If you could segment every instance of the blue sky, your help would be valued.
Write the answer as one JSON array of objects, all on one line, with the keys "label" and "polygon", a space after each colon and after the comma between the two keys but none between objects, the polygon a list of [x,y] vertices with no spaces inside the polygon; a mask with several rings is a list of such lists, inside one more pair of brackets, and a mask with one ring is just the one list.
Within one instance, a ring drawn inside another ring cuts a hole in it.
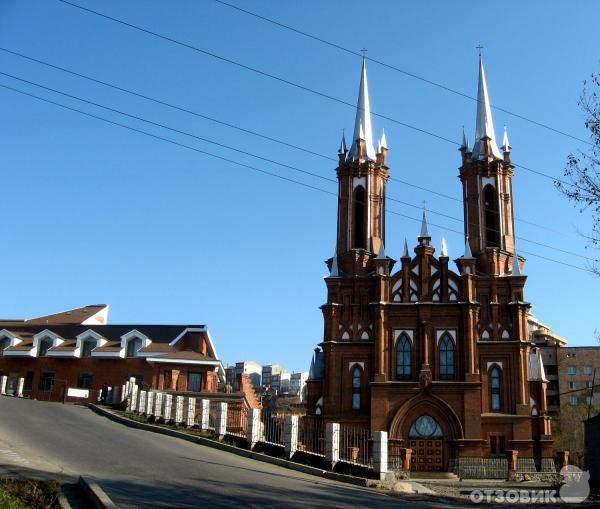
[{"label": "blue sky", "polygon": [[[0,89],[0,169],[3,204],[0,226],[5,243],[0,256],[0,316],[29,317],[90,303],[110,303],[110,323],[208,323],[224,362],[246,359],[284,364],[288,369],[307,370],[312,349],[322,338],[322,315],[318,306],[325,301],[324,260],[333,254],[337,206],[334,197],[221,161]],[[297,2],[229,0],[235,4],[355,50],[368,49],[367,55],[474,96],[477,90],[477,44],[483,45],[491,103],[587,139],[577,102],[584,79],[598,69],[600,3],[534,2],[475,2]],[[355,113],[351,108],[127,28],[53,0],[4,0],[0,6],[0,46],[244,127],[335,158],[342,128],[351,133]],[[352,103],[356,101],[361,59],[238,12],[211,0],[135,1],[73,1]],[[334,177],[335,162],[261,139],[83,80],[0,51],[1,71],[320,175]],[[585,258],[521,241],[520,248],[526,253],[527,297],[535,315],[575,345],[593,344],[598,321],[598,280],[585,272],[550,262],[534,254],[585,267]],[[472,142],[476,103],[373,63],[368,65],[372,111],[458,141],[463,124]],[[549,180],[517,168],[513,182],[516,217],[545,227],[517,222],[518,236],[593,258],[576,231],[590,228],[590,218],[560,196]],[[457,175],[460,158],[455,146],[375,116],[374,132],[387,131],[391,176],[459,198],[462,193]],[[568,153],[584,145],[499,111],[493,112],[497,135],[507,124],[515,162],[560,177]],[[335,191],[336,185],[125,117],[0,75],[1,83],[308,184]],[[462,252],[462,223],[435,214],[433,210],[462,219],[461,203],[391,181],[387,195],[417,205],[427,201],[434,245],[445,235],[451,258]],[[398,259],[405,236],[415,246],[419,222],[388,214],[386,254]],[[418,219],[419,210],[390,201],[387,208]]]}]

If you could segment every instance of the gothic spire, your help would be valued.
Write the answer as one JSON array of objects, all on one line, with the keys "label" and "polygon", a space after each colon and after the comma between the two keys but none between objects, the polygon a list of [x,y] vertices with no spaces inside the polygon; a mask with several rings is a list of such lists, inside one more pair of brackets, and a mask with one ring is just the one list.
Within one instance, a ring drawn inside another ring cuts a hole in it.
[{"label": "gothic spire", "polygon": [[504,129],[503,141],[502,150],[505,152],[510,152],[512,147],[510,146],[508,138],[506,125],[505,124]]},{"label": "gothic spire", "polygon": [[465,250],[463,255],[462,258],[465,258],[472,259],[473,257],[470,246],[468,237],[467,235],[465,242]]},{"label": "gothic spire", "polygon": [[386,130],[382,129],[382,135],[380,139],[379,146],[380,144],[380,149],[383,148],[387,149],[387,141],[385,131]]},{"label": "gothic spire", "polygon": [[473,148],[473,159],[481,160],[486,158],[485,139],[489,139],[490,152],[490,156],[497,159],[502,159],[502,155],[496,143],[490,103],[487,88],[482,56],[480,54],[479,61],[479,75],[476,124],[475,141]]},{"label": "gothic spire", "polygon": [[445,239],[445,237],[442,237],[441,248],[441,256],[443,257],[447,257],[448,255],[447,245]]},{"label": "gothic spire", "polygon": [[521,276],[522,274],[519,263],[519,261],[516,249],[515,249],[513,253],[512,276]]},{"label": "gothic spire", "polygon": [[332,261],[330,273],[330,277],[340,277],[337,258],[337,249],[336,249],[333,256]]},{"label": "gothic spire", "polygon": [[373,139],[371,120],[370,103],[369,99],[366,66],[366,60],[363,56],[362,70],[357,107],[353,138],[351,147],[348,156],[349,160],[356,160],[358,157],[358,151],[357,140],[360,139],[364,140],[365,149],[363,155],[367,159],[375,161],[376,156]]},{"label": "gothic spire", "polygon": [[382,260],[386,260],[387,258],[386,253],[385,255],[385,250],[383,241],[382,240],[380,247],[379,252],[376,258],[377,259]]},{"label": "gothic spire", "polygon": [[403,253],[402,256],[402,258],[408,258],[410,257],[409,254],[407,242],[407,241],[405,237]]},{"label": "gothic spire", "polygon": [[421,229],[420,233],[419,238],[430,238],[430,236],[428,230],[426,215],[426,210],[427,209],[423,208],[423,212]]},{"label": "gothic spire", "polygon": [[339,150],[339,154],[343,154],[347,152],[346,140],[345,139],[345,133],[343,129],[342,134],[342,136]]},{"label": "gothic spire", "polygon": [[464,148],[467,152],[470,150],[468,140],[465,133],[464,127],[463,125],[462,134],[461,148]]}]

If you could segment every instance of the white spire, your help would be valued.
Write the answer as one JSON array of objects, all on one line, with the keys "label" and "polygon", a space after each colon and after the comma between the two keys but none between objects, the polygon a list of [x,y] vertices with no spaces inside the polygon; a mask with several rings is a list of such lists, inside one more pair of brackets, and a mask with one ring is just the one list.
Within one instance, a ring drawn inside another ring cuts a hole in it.
[{"label": "white spire", "polygon": [[513,255],[512,274],[514,276],[518,276],[522,275],[520,267],[517,253],[515,248]]},{"label": "white spire", "polygon": [[353,160],[357,159],[358,155],[357,139],[364,139],[365,147],[363,157],[375,161],[376,155],[373,140],[370,106],[368,90],[366,67],[366,60],[363,56],[362,74],[360,83],[354,131],[352,143],[348,156],[349,159]]},{"label": "white spire", "polygon": [[489,138],[491,156],[498,159],[502,159],[502,156],[495,140],[495,136],[490,104],[484,70],[482,57],[480,54],[479,65],[479,70],[478,99],[476,122],[475,142],[473,148],[473,159],[485,159],[485,146],[482,138]]},{"label": "white spire", "polygon": [[465,242],[465,251],[462,257],[463,258],[467,258],[472,259],[473,257],[470,246],[468,237],[467,235]]},{"label": "white spire", "polygon": [[409,256],[408,247],[406,238],[405,237],[404,246],[402,257],[404,258],[408,258]]},{"label": "white spire", "polygon": [[423,212],[421,230],[419,237],[420,238],[430,238],[428,231],[426,216],[426,210],[427,209],[423,208]]},{"label": "white spire", "polygon": [[380,139],[379,146],[380,144],[380,151],[382,147],[383,148],[387,149],[387,141],[385,131],[386,130],[382,129],[382,135]]},{"label": "white spire", "polygon": [[507,133],[507,129],[506,125],[504,125],[504,129],[503,142],[502,148],[504,152],[510,152],[512,147],[510,146]]},{"label": "white spire", "polygon": [[333,258],[332,259],[332,263],[330,273],[330,277],[340,277],[337,258],[337,248],[334,252]]},{"label": "white spire", "polygon": [[447,245],[445,239],[445,237],[442,237],[441,248],[441,255],[442,257],[446,257],[448,256]]}]

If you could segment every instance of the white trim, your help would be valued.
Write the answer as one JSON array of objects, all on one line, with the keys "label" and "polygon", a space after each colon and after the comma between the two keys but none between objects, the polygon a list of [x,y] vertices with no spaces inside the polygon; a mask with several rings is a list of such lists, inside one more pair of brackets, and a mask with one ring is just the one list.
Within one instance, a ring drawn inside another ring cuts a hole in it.
[{"label": "white trim", "polygon": [[456,340],[457,333],[457,329],[453,328],[445,328],[439,329],[441,328],[436,328],[436,334],[437,344],[439,345],[442,336],[447,333],[452,339],[456,348],[457,345],[457,338]]},{"label": "white trim", "polygon": [[169,343],[169,346],[173,346],[189,332],[208,332],[206,327],[202,327],[190,327],[186,328],[173,340]]},{"label": "white trim", "polygon": [[397,343],[399,339],[400,335],[405,334],[408,336],[412,344],[414,340],[414,329],[394,329],[394,343]]},{"label": "white trim", "polygon": [[[136,329],[134,329],[121,336],[121,348],[119,354],[120,357],[125,358],[126,356],[127,345],[129,341],[135,338],[141,340],[142,342],[140,349],[148,347],[152,342],[150,338]],[[139,353],[139,350],[135,352],[135,357],[137,357]]]},{"label": "white trim", "polygon": [[23,341],[22,339],[18,337],[10,331],[7,329],[4,329],[0,330],[0,340],[7,338],[10,340],[8,347],[15,346]]},{"label": "white trim", "polygon": [[181,364],[211,365],[216,365],[222,367],[221,362],[217,360],[210,360],[212,361],[204,360],[199,360],[181,359],[169,358],[165,359],[160,357],[154,358],[148,358],[147,362],[151,363],[156,362],[162,363]]},{"label": "white trim", "polygon": [[81,348],[82,344],[86,339],[90,338],[95,339],[96,345],[94,348],[102,347],[107,343],[107,339],[92,329],[89,329],[76,336],[76,342],[75,357],[81,357]]},{"label": "white trim", "polygon": [[5,350],[3,353],[4,356],[25,356],[36,357],[36,349],[32,347],[30,350],[19,350],[15,351]]},{"label": "white trim", "polygon": [[351,371],[353,367],[357,365],[364,371],[364,362],[362,362],[352,361],[348,363],[348,370]]},{"label": "white trim", "polygon": [[54,351],[48,350],[46,357],[76,357],[75,354],[75,350],[69,351]]},{"label": "white trim", "polygon": [[124,358],[124,354],[122,355],[123,350],[117,351],[101,351],[95,352],[97,351],[92,350],[92,354],[91,352],[92,357],[101,357],[120,358]]}]

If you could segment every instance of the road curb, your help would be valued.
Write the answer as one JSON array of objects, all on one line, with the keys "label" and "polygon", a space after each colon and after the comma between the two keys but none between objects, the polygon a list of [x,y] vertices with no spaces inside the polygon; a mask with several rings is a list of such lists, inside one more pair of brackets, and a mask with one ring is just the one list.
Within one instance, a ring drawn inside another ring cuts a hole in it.
[{"label": "road curb", "polygon": [[191,442],[229,452],[241,456],[308,474],[327,479],[363,487],[376,487],[379,483],[373,480],[337,473],[275,457],[243,449],[206,438],[192,435],[178,431],[151,424],[143,423],[129,419],[92,403],[86,403],[86,406],[95,412],[112,420],[133,428],[140,429],[178,438]]},{"label": "road curb", "polygon": [[79,476],[79,483],[92,505],[96,509],[117,509],[117,507],[113,501],[108,496],[96,481],[89,477],[85,476]]}]

